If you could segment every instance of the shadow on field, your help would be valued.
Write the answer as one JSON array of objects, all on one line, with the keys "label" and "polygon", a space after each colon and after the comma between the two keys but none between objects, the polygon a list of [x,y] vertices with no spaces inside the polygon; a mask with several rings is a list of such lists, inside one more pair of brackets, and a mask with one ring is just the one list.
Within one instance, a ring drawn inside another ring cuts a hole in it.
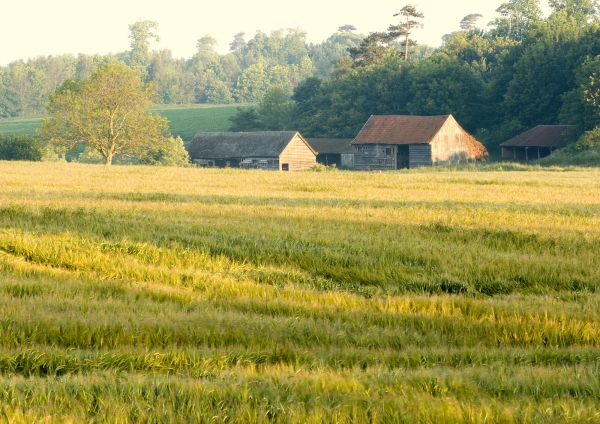
[{"label": "shadow on field", "polygon": [[[313,276],[313,281],[307,283],[318,288],[329,289],[334,288],[366,293],[361,287],[371,287],[386,293],[414,292],[495,295],[516,292],[544,292],[550,290],[595,290],[600,281],[598,269],[591,269],[586,263],[593,263],[600,244],[594,239],[534,234],[517,231],[451,226],[439,222],[409,225],[367,220],[355,221],[310,214],[303,217],[247,216],[199,213],[189,222],[189,214],[178,215],[176,209],[163,210],[105,209],[98,207],[32,207],[18,205],[0,207],[0,225],[6,229],[49,235],[71,234],[85,239],[147,244],[176,251],[195,250],[215,257],[222,256],[243,264],[251,264],[257,267],[276,266],[292,267]],[[210,196],[180,196],[168,194],[91,194],[90,198],[142,202],[190,203],[228,205],[267,205],[290,207],[406,208],[450,209],[483,206],[440,202],[385,201],[324,199],[293,199],[264,197]],[[279,278],[272,279],[263,272],[257,272],[254,278],[265,283],[286,284]],[[562,207],[551,211],[573,215],[576,211],[591,213],[598,208],[574,209]],[[0,232],[0,251],[16,254],[3,239]]]},{"label": "shadow on field", "polygon": [[496,211],[503,211],[508,213],[523,212],[538,214],[575,217],[600,217],[600,205],[574,204],[565,205],[549,204],[469,202],[445,201],[382,200],[376,199],[353,199],[317,197],[238,196],[230,195],[182,195],[170,193],[109,193],[56,191],[51,193],[52,198],[102,201],[107,200],[114,200],[122,202],[172,204],[195,204],[212,205],[273,206],[291,208],[303,207],[320,208],[387,209],[412,208],[425,208],[433,210],[461,210],[466,209]]}]

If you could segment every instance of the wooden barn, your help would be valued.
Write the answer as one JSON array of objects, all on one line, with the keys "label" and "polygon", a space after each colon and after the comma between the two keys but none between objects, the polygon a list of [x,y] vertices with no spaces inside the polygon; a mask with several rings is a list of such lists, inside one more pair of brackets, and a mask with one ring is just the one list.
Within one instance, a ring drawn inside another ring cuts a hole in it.
[{"label": "wooden barn", "polygon": [[412,116],[395,115],[391,116],[371,116],[352,143],[355,152],[354,165],[355,170],[390,170],[404,168],[463,163],[470,161],[483,160],[489,159],[489,155],[484,146],[465,131],[451,115],[439,116]]},{"label": "wooden barn", "polygon": [[193,162],[200,166],[211,167],[234,167],[289,171],[306,170],[316,163],[316,152],[297,131],[266,131],[264,132],[231,132],[225,133],[205,132],[197,133],[188,145],[187,149]]},{"label": "wooden barn", "polygon": [[352,139],[334,139],[312,138],[308,138],[307,141],[312,148],[317,152],[317,162],[327,166],[335,165],[337,168],[346,169],[354,169],[354,150],[352,146]]},{"label": "wooden barn", "polygon": [[502,157],[507,159],[524,160],[537,159],[545,157],[551,154],[554,150],[562,148],[566,146],[568,141],[566,135],[568,128],[566,125],[539,125],[501,144],[502,153]]}]

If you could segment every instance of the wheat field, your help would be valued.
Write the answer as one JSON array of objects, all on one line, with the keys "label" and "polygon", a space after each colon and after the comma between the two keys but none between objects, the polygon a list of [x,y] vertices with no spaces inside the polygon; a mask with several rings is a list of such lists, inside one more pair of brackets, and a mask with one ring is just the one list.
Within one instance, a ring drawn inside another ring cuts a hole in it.
[{"label": "wheat field", "polygon": [[377,173],[339,172],[284,173],[253,171],[0,162],[0,422],[262,422],[483,423],[598,422],[600,413],[600,170],[563,168],[507,170],[478,167]]}]

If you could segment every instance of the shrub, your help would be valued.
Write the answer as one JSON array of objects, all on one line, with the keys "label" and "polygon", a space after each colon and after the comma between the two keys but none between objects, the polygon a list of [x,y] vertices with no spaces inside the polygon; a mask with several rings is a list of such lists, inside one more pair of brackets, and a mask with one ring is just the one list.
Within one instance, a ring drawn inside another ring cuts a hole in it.
[{"label": "shrub", "polygon": [[32,136],[25,135],[5,136],[0,135],[0,160],[25,161],[40,161],[42,158],[42,153],[40,147],[36,141]]}]

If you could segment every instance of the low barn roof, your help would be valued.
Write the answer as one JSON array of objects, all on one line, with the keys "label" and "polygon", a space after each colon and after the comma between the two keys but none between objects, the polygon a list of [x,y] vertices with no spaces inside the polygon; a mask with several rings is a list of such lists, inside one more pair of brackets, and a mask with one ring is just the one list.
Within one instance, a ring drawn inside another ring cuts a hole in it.
[{"label": "low barn roof", "polygon": [[503,143],[499,146],[506,147],[554,147],[558,148],[565,147],[568,141],[565,133],[569,127],[565,125],[539,125]]},{"label": "low barn roof", "polygon": [[320,154],[323,153],[338,154],[355,153],[351,145],[353,139],[330,139],[310,138],[306,139],[306,140],[312,148]]},{"label": "low barn roof", "polygon": [[352,144],[394,144],[398,145],[409,144],[429,144],[450,117],[450,115],[438,116],[415,116],[393,115],[391,116],[371,116],[360,132],[354,140]]},{"label": "low barn roof", "polygon": [[197,133],[188,145],[188,150],[190,157],[195,158],[223,159],[232,158],[259,157],[278,157],[297,134],[304,141],[305,141],[299,133],[295,131],[264,131],[260,132],[203,132]]}]

